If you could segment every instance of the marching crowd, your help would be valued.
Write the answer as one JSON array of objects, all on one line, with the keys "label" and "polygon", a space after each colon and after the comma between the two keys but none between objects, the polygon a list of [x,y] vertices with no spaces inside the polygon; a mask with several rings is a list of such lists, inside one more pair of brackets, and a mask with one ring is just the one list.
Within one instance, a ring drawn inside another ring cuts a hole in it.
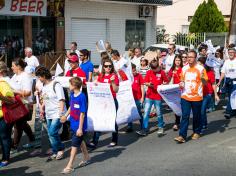
[{"label": "marching crowd", "polygon": [[[53,79],[54,75],[45,67],[40,65],[37,58],[33,55],[31,47],[25,48],[25,59],[17,58],[13,59],[11,69],[14,75],[9,77],[9,69],[4,62],[0,62],[0,98],[1,102],[0,115],[0,139],[2,154],[2,160],[0,164],[0,168],[8,165],[10,161],[10,154],[17,152],[23,132],[28,136],[29,143],[22,146],[27,149],[31,148],[35,149],[30,154],[32,157],[41,154],[42,123],[46,122],[50,146],[47,153],[49,156],[47,161],[62,159],[65,147],[62,141],[70,138],[72,142],[69,162],[61,173],[67,174],[73,171],[73,163],[79,147],[82,151],[83,159],[78,166],[85,166],[90,163],[90,157],[87,148],[95,149],[98,144],[101,132],[97,131],[94,132],[91,141],[85,141],[87,122],[88,96],[87,93],[86,82],[105,83],[109,83],[115,106],[117,111],[119,106],[116,97],[119,90],[119,82],[129,80],[132,82],[133,95],[140,117],[140,128],[136,133],[141,136],[145,136],[149,134],[149,129],[148,125],[150,116],[157,116],[158,129],[157,134],[161,137],[164,133],[165,124],[163,116],[163,100],[157,90],[158,86],[168,84],[178,84],[181,90],[181,102],[182,116],[175,115],[175,123],[173,127],[173,131],[179,131],[179,135],[174,140],[180,143],[186,142],[189,121],[191,112],[193,117],[193,133],[191,137],[194,141],[200,138],[208,128],[207,117],[207,110],[212,109],[220,101],[220,97],[228,96],[228,100],[224,118],[229,119],[236,115],[236,111],[232,109],[230,102],[231,93],[236,90],[236,52],[235,45],[231,44],[228,48],[219,48],[213,53],[208,51],[208,46],[203,43],[198,46],[198,50],[176,50],[175,44],[169,44],[167,53],[163,51],[153,58],[147,58],[143,56],[140,48],[130,49],[127,56],[123,56],[116,50],[112,48],[109,42],[105,43],[106,51],[101,52],[101,63],[97,72],[94,72],[94,66],[90,59],[90,53],[87,49],[77,50],[77,42],[71,42],[71,49],[67,54],[67,59],[65,60],[64,75],[68,77],[72,77],[69,82],[69,90],[64,88],[61,84]],[[115,123],[115,132],[113,132],[111,142],[107,147],[113,147],[118,145],[118,125]],[[32,119],[32,113],[36,113],[36,118],[34,119],[34,134],[28,122]],[[133,132],[133,125],[131,121],[127,127],[126,133]],[[215,66],[209,60],[210,56],[213,56]],[[62,134],[58,134],[61,128],[63,129]],[[14,131],[12,140],[12,128]]]}]

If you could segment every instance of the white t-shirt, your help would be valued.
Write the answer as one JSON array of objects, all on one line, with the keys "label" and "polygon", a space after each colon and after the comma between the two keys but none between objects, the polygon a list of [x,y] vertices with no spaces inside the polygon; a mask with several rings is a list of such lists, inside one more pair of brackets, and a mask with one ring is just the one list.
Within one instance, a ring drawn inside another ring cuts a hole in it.
[{"label": "white t-shirt", "polygon": [[216,66],[214,67],[215,77],[216,79],[220,79],[220,72],[222,67],[224,63],[224,60],[220,58],[215,58],[216,60]]},{"label": "white t-shirt", "polygon": [[27,66],[30,66],[35,68],[39,66],[39,62],[37,58],[38,57],[36,57],[32,55],[29,59],[29,57],[25,57],[25,61],[27,64]]},{"label": "white t-shirt", "polygon": [[33,102],[32,101],[32,90],[33,79],[31,75],[25,72],[23,72],[17,75],[15,73],[14,75],[11,79],[10,81],[10,85],[13,90],[20,91],[24,90],[25,91],[30,91],[31,93],[31,95],[28,97],[24,98],[24,100],[25,100],[29,103]]},{"label": "white t-shirt", "polygon": [[119,61],[115,60],[113,60],[113,63],[116,71],[121,70],[123,70],[127,76],[129,80],[132,80],[131,75],[132,71],[131,73],[131,65],[128,60],[122,57],[121,57]]},{"label": "white t-shirt", "polygon": [[136,67],[138,70],[140,67],[140,61],[143,56],[138,57],[134,56],[132,60],[131,58],[131,63],[132,63],[137,66]]},{"label": "white t-shirt", "polygon": [[171,55],[172,56],[168,55],[165,60],[165,72],[169,72],[169,71],[171,68],[172,67],[175,56],[175,54]]},{"label": "white t-shirt", "polygon": [[[55,81],[52,81],[48,84],[43,86],[42,91],[43,103],[44,101],[45,106],[45,110],[46,118],[49,119],[53,119],[60,118],[60,110],[59,101],[61,100],[65,100],[65,97],[62,86],[58,83],[55,84],[55,91],[53,90],[54,82]],[[64,109],[64,113],[66,110],[67,109]]]},{"label": "white t-shirt", "polygon": [[228,78],[235,79],[236,77],[236,58],[232,59],[234,60],[229,59],[225,61],[223,66],[221,72],[224,73],[226,78]]}]

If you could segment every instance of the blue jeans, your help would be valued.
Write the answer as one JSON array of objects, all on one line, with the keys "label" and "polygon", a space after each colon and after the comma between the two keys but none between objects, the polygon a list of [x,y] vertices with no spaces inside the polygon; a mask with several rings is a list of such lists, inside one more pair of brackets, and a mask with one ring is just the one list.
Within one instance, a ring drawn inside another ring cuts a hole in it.
[{"label": "blue jeans", "polygon": [[187,133],[189,122],[189,121],[191,110],[192,108],[193,116],[193,132],[199,134],[200,134],[201,130],[201,113],[202,101],[188,101],[184,99],[181,99],[182,119],[181,117],[181,119],[179,135],[185,138],[187,137]]},{"label": "blue jeans", "polygon": [[[116,122],[115,123],[115,132],[112,133],[112,142],[116,143],[117,145],[118,141],[118,126]],[[97,145],[101,134],[101,132],[94,132],[92,143],[95,143],[93,144]],[[118,109],[118,102],[116,98],[114,98],[115,108],[116,106],[116,113]]]},{"label": "blue jeans", "polygon": [[149,117],[151,109],[154,104],[155,107],[157,112],[157,116],[158,126],[159,128],[163,128],[164,124],[162,110],[162,101],[160,100],[154,100],[147,98],[146,97],[145,104],[144,114],[143,123],[143,129],[147,130],[148,128]]},{"label": "blue jeans", "polygon": [[[142,109],[142,105],[140,101],[141,100],[135,100],[135,103],[137,107],[138,112],[141,118],[139,121],[140,121],[140,129],[142,129],[143,123],[143,116],[141,111]],[[131,129],[133,128],[133,123],[131,122],[129,123],[128,124],[128,128]]]},{"label": "blue jeans", "polygon": [[2,152],[2,161],[9,161],[10,159],[11,142],[11,134],[13,125],[11,124],[7,124],[4,120],[2,116],[0,119],[0,141]]},{"label": "blue jeans", "polygon": [[201,110],[201,128],[205,126],[206,128],[207,124],[207,114],[206,112],[208,104],[211,102],[212,94],[209,94],[203,97],[203,98]]},{"label": "blue jeans", "polygon": [[229,78],[226,78],[225,87],[227,91],[229,98],[227,103],[226,114],[232,115],[230,116],[236,115],[236,110],[232,110],[231,104],[230,101],[231,94],[235,89],[236,91],[236,83],[234,86],[233,84],[233,80]]},{"label": "blue jeans", "polygon": [[52,148],[53,153],[56,154],[57,154],[58,151],[60,151],[64,150],[64,146],[61,141],[59,134],[59,131],[62,125],[59,118],[55,119],[47,119],[47,124],[49,140]]}]

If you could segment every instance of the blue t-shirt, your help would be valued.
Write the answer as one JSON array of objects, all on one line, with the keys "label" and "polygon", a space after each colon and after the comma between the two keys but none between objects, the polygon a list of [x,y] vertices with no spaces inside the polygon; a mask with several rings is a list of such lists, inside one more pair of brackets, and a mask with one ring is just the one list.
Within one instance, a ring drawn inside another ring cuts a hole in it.
[{"label": "blue t-shirt", "polygon": [[94,68],[94,66],[91,61],[87,60],[89,61],[84,62],[86,63],[82,63],[81,62],[80,67],[86,74],[86,80],[88,80],[89,76],[89,72],[93,72]]},{"label": "blue t-shirt", "polygon": [[76,97],[74,97],[74,93],[72,91],[70,94],[70,119],[69,117],[70,122],[70,126],[72,131],[76,132],[78,130],[80,122],[80,115],[81,113],[85,113],[83,128],[83,130],[84,132],[87,128],[87,103],[86,96],[82,93],[80,93],[80,95]]}]

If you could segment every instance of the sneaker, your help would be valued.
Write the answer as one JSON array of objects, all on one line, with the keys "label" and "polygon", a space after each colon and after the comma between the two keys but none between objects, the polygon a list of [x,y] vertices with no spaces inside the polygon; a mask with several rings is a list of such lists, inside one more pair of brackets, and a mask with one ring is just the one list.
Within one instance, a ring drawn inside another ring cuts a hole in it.
[{"label": "sneaker", "polygon": [[56,160],[57,155],[56,154],[52,154],[54,155],[49,156],[46,162],[53,161],[51,160]]},{"label": "sneaker", "polygon": [[17,153],[18,153],[18,149],[16,148],[12,148],[14,149],[11,149],[10,153],[11,155]]},{"label": "sneaker", "polygon": [[185,143],[186,142],[185,139],[181,136],[177,136],[179,137],[174,138],[175,141],[179,143]]},{"label": "sneaker", "polygon": [[225,116],[224,114],[225,119],[229,120],[231,117],[231,115],[226,113]]},{"label": "sneaker", "polygon": [[228,107],[226,106],[222,106],[223,109],[226,109]]},{"label": "sneaker", "polygon": [[25,149],[29,149],[33,147],[33,144],[28,143],[28,144],[23,145],[22,147]]},{"label": "sneaker", "polygon": [[158,136],[164,135],[164,129],[163,128],[159,128],[157,132]]},{"label": "sneaker", "polygon": [[64,155],[64,151],[59,151],[56,156],[56,160],[60,160],[63,159]]},{"label": "sneaker", "polygon": [[0,162],[0,168],[5,167],[10,163],[8,162]]},{"label": "sneaker", "polygon": [[134,132],[133,131],[133,129],[131,128],[127,128],[125,132],[128,133]]},{"label": "sneaker", "polygon": [[198,140],[200,137],[200,135],[196,133],[195,132],[192,136],[192,140]]},{"label": "sneaker", "polygon": [[179,129],[178,125],[175,125],[172,127],[174,131],[178,131]]},{"label": "sneaker", "polygon": [[91,149],[96,149],[97,146],[92,142],[88,143],[87,142],[86,146]]},{"label": "sneaker", "polygon": [[147,136],[147,131],[143,129],[139,131],[136,131],[137,134],[141,136]]}]

